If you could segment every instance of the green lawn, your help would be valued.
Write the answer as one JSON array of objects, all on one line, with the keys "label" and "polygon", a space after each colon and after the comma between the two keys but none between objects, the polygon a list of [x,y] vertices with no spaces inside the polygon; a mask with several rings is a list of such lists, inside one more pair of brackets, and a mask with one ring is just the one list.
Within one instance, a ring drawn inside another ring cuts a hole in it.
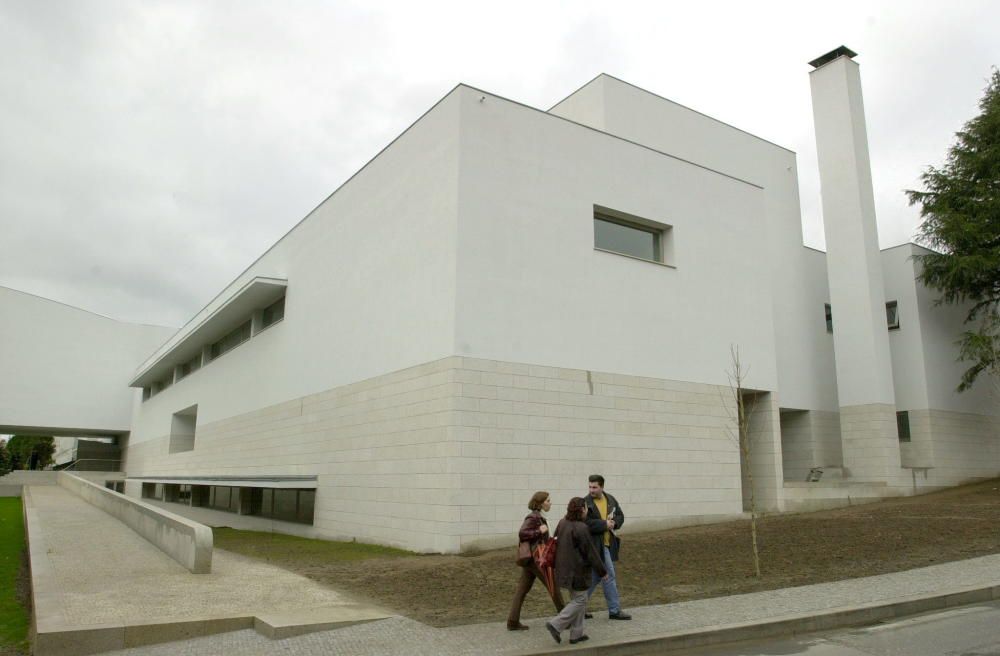
[{"label": "green lawn", "polygon": [[25,608],[18,601],[16,592],[17,578],[21,562],[21,554],[24,547],[24,534],[21,499],[17,497],[0,497],[0,654],[27,650],[28,615]]},{"label": "green lawn", "polygon": [[324,563],[363,560],[373,558],[412,556],[412,552],[382,546],[353,542],[337,542],[297,537],[282,534],[239,530],[228,528],[213,528],[214,546],[226,550],[280,564],[291,561]]}]

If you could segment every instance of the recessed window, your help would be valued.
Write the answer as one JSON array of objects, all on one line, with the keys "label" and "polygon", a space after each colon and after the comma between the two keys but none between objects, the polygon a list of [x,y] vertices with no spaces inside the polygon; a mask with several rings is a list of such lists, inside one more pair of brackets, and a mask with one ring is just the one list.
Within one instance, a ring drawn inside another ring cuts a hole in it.
[{"label": "recessed window", "polygon": [[285,297],[283,297],[263,310],[262,315],[262,328],[266,328],[283,319],[285,306]]},{"label": "recessed window", "polygon": [[213,360],[218,357],[246,341],[250,339],[252,322],[248,320],[232,331],[224,337],[211,345],[210,350],[210,355]]},{"label": "recessed window", "polygon": [[886,303],[886,309],[887,325],[889,330],[899,329],[900,327],[898,312],[897,301],[891,301]]},{"label": "recessed window", "polygon": [[826,331],[832,334],[833,330],[833,326],[832,309],[830,304],[824,304],[825,312]]},{"label": "recessed window", "polygon": [[604,208],[595,207],[593,219],[595,249],[620,254],[639,259],[670,265],[670,244],[668,238],[672,227]]},{"label": "recessed window", "polygon": [[168,448],[170,454],[194,450],[197,421],[197,404],[173,414],[171,424],[171,430]]},{"label": "recessed window", "polygon": [[910,442],[911,438],[910,427],[908,415],[908,411],[901,411],[896,412],[897,430],[898,440],[901,442]]}]

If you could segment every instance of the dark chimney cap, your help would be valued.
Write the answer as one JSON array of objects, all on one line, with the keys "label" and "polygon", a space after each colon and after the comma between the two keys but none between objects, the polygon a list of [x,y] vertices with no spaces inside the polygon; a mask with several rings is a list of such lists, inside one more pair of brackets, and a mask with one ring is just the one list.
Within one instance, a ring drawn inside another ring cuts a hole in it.
[{"label": "dark chimney cap", "polygon": [[857,56],[857,54],[845,46],[841,45],[841,46],[809,62],[809,65],[818,68],[842,56],[846,56],[850,58]]}]

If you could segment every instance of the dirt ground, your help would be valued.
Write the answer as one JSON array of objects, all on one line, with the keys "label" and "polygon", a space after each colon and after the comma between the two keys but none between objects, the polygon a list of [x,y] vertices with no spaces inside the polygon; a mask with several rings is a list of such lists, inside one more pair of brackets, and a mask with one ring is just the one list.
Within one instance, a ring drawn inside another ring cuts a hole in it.
[{"label": "dirt ground", "polygon": [[[875,575],[1000,552],[1000,479],[936,493],[814,513],[765,517],[759,521],[762,579],[753,576],[749,521],[680,528],[652,533],[629,534],[627,521],[622,533],[622,554],[617,570],[624,608],[689,600]],[[359,561],[332,562],[327,558],[241,548],[236,540],[216,545],[258,557],[435,627],[505,620],[519,572],[514,563],[514,547],[474,555],[385,557]],[[537,583],[526,600],[522,616],[528,618],[552,615],[552,606],[542,585]],[[603,609],[603,597],[596,593],[590,608]]]}]

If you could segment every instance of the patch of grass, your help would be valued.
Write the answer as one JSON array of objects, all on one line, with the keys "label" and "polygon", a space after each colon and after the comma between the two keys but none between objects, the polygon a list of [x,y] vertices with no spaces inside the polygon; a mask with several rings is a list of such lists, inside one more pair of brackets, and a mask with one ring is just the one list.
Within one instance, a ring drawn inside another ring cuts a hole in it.
[{"label": "patch of grass", "polygon": [[17,583],[24,546],[24,532],[21,499],[17,497],[0,497],[0,653],[27,651],[28,613],[19,600],[17,594]]},{"label": "patch of grass", "polygon": [[326,563],[357,561],[375,558],[392,558],[415,555],[411,552],[383,546],[354,542],[338,542],[306,538],[275,533],[239,530],[228,528],[213,528],[214,546],[229,551],[279,564],[293,562],[302,565],[311,561]]}]

